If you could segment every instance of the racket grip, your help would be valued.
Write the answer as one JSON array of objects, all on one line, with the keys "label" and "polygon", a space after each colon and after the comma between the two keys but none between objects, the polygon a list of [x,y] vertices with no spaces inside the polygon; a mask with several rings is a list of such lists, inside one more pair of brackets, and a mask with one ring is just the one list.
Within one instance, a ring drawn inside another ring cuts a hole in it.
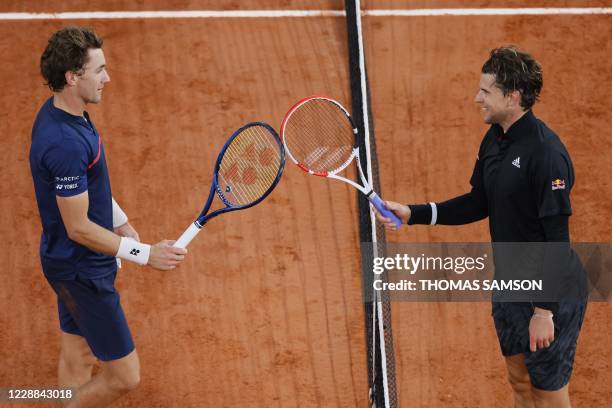
[{"label": "racket grip", "polygon": [[400,219],[392,212],[386,207],[384,203],[378,195],[373,191],[368,198],[368,199],[381,215],[392,220],[396,225],[398,229],[401,227],[402,223]]},{"label": "racket grip", "polygon": [[191,224],[173,245],[175,247],[182,248],[186,248],[187,246],[198,233],[200,232],[201,228],[195,222]]}]

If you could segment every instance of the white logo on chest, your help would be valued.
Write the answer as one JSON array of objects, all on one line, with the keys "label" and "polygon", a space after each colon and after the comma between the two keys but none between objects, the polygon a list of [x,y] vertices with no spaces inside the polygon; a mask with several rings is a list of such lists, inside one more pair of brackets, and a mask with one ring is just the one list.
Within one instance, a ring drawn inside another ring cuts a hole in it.
[{"label": "white logo on chest", "polygon": [[520,157],[518,157],[512,161],[512,165],[518,168],[520,168]]}]

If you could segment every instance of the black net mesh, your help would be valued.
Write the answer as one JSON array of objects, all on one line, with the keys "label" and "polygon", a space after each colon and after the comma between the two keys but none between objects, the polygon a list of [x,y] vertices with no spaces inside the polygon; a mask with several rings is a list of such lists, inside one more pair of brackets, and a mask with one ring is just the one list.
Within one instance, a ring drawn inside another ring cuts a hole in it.
[{"label": "black net mesh", "polygon": [[[388,297],[383,295],[378,301],[365,301],[365,320],[371,402],[378,407],[398,407],[391,321],[391,306]],[[364,174],[368,174],[366,166],[367,149],[365,140],[363,102],[365,97],[370,107],[367,77],[366,71],[366,95],[362,93],[358,29],[357,22],[360,17],[354,0],[346,0],[345,5],[347,16],[348,50],[352,101],[352,116],[359,133],[357,140],[360,150]],[[370,253],[362,253],[362,267],[364,290],[373,290],[365,284],[370,281],[366,276],[372,273],[373,247],[377,252],[376,256],[385,256],[384,251],[385,236],[384,229],[381,225],[377,225],[373,235],[369,203],[363,195],[359,193],[359,221],[361,242],[367,243],[376,241],[378,245],[364,245],[362,251],[366,250]],[[381,192],[380,187],[374,130],[371,112],[368,112],[370,135],[371,178],[374,191]],[[384,354],[381,345],[384,344]],[[363,298],[372,298],[372,296],[367,296]],[[383,274],[381,278],[386,279]]]}]

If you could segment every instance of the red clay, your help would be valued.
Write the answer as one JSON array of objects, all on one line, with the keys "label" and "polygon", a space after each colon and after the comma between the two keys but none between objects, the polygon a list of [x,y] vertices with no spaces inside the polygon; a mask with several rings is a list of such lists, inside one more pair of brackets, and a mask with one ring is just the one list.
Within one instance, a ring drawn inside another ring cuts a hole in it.
[{"label": "red clay", "polygon": [[[367,406],[367,370],[355,190],[342,184],[309,177],[290,164],[278,189],[258,207],[213,219],[191,245],[188,261],[176,272],[163,273],[129,264],[121,270],[118,285],[142,361],[142,386],[115,406],[124,407],[218,407]],[[114,194],[146,242],[178,237],[204,204],[217,151],[233,131],[248,121],[261,120],[278,127],[286,110],[299,98],[312,94],[327,94],[349,104],[345,24],[342,18],[70,21],[93,26],[105,39],[105,51],[111,77],[102,104],[89,110],[104,139]],[[364,26],[384,197],[406,201],[440,200],[466,191],[475,154],[485,128],[473,104],[479,68],[489,49],[502,43],[517,43],[539,58],[545,69],[545,90],[535,112],[563,137],[572,156],[577,174],[571,226],[574,241],[610,241],[612,204],[601,199],[612,194],[609,132],[610,108],[606,85],[612,81],[607,57],[610,53],[610,16],[565,17],[366,18]],[[5,261],[3,289],[0,293],[0,387],[54,385],[59,337],[54,295],[42,276],[38,256],[40,227],[27,160],[31,125],[37,110],[49,94],[38,73],[38,60],[49,35],[65,23],[57,21],[19,22],[0,22],[3,90],[0,100],[0,161],[6,185],[0,200],[0,228],[6,241],[0,252]],[[487,303],[393,303],[393,314],[400,406],[460,407],[512,405]],[[610,399],[610,304],[590,304],[580,341],[572,387],[575,406],[604,407]],[[408,228],[388,238],[392,241],[487,241],[486,222],[460,228]],[[123,2],[85,3],[73,0],[58,6],[51,2],[3,2],[2,11],[117,10]],[[235,9],[239,2],[171,1],[132,2],[131,9]],[[260,0],[251,8],[341,8],[337,1],[320,2]],[[365,1],[367,8],[389,8],[388,1]],[[428,2],[426,7],[462,5],[458,2]],[[406,7],[423,7],[424,2],[406,1]],[[481,6],[496,6],[499,2],[483,1]],[[568,7],[578,2],[555,2]]]}]

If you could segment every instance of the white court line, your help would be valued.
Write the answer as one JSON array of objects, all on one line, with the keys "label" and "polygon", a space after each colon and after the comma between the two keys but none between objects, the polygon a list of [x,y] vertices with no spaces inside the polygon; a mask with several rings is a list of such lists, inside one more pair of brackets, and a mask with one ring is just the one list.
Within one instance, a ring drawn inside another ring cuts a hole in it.
[{"label": "white court line", "polygon": [[600,7],[596,8],[489,8],[467,9],[420,9],[388,10],[368,10],[364,11],[364,15],[375,16],[480,16],[503,15],[559,15],[592,14],[612,14],[612,8],[608,7]]},{"label": "white court line", "polygon": [[165,19],[188,18],[268,18],[291,17],[318,17],[325,16],[340,17],[345,15],[345,12],[340,10],[226,10],[222,11],[208,10],[195,10],[191,11],[129,11],[107,12],[102,11],[96,12],[74,12],[52,13],[0,13],[0,20],[59,20],[82,19]]},{"label": "white court line", "polygon": [[[0,21],[39,20],[131,19],[167,19],[190,18],[270,18],[293,17],[345,17],[345,10],[226,10],[222,11],[208,10],[194,10],[192,11],[117,11],[42,13],[0,13]],[[362,11],[362,16],[395,16],[402,17],[425,16],[480,16],[503,15],[576,15],[612,14],[612,7],[593,7],[591,8],[509,8],[449,9],[407,9],[387,10],[381,9],[366,10]]]}]

